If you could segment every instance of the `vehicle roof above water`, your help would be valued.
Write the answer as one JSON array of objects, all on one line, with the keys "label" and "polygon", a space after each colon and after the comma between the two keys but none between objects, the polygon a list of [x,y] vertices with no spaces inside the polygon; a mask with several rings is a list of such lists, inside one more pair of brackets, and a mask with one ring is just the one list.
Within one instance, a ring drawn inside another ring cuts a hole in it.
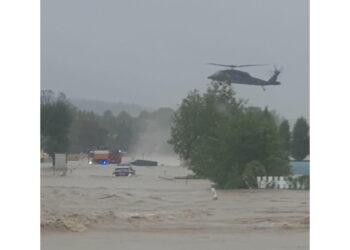
[{"label": "vehicle roof above water", "polygon": [[114,169],[130,169],[133,167],[126,165],[121,165],[119,166],[118,166]]},{"label": "vehicle roof above water", "polygon": [[93,150],[95,151],[90,151],[91,153],[96,154],[107,154],[111,153],[107,150]]}]

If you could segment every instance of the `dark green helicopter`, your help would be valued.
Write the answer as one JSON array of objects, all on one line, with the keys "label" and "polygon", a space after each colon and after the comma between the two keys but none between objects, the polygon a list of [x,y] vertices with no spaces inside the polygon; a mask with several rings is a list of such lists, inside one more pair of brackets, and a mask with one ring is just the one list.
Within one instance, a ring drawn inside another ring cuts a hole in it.
[{"label": "dark green helicopter", "polygon": [[265,90],[264,86],[271,85],[281,85],[281,84],[277,79],[278,75],[282,72],[279,70],[275,67],[273,68],[275,69],[273,74],[270,79],[266,80],[264,80],[254,77],[252,77],[249,73],[242,71],[234,69],[235,68],[242,67],[263,66],[267,64],[258,64],[236,65],[231,65],[211,63],[207,64],[226,67],[229,67],[229,69],[223,70],[221,70],[208,77],[208,78],[212,80],[220,83],[233,84],[241,84],[261,86],[263,88],[264,92]]}]

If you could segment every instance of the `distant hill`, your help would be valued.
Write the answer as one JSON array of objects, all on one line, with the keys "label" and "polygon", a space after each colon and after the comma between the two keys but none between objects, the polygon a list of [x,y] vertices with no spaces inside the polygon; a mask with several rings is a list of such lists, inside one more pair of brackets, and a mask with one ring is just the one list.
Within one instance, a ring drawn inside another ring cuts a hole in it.
[{"label": "distant hill", "polygon": [[120,112],[124,111],[133,116],[138,116],[140,112],[144,110],[149,112],[154,111],[154,110],[148,107],[144,107],[134,104],[127,104],[119,102],[120,103],[107,102],[94,100],[80,99],[75,99],[69,98],[69,102],[76,107],[81,110],[90,111],[94,112],[94,113],[102,115],[106,110],[110,110],[114,115],[118,115]]}]

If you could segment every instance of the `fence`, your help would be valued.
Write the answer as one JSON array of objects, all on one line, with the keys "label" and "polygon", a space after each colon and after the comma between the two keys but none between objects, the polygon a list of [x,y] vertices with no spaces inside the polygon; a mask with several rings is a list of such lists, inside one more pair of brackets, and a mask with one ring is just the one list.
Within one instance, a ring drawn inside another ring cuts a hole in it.
[{"label": "fence", "polygon": [[269,189],[267,188],[276,189],[309,189],[309,177],[307,176],[295,175],[291,176],[258,176],[257,179],[258,188],[263,189]]}]

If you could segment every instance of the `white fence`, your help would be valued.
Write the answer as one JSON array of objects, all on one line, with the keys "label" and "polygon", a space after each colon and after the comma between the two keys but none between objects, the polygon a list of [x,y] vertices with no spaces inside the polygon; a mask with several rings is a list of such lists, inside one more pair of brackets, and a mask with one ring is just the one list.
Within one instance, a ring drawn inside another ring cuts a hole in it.
[{"label": "white fence", "polygon": [[257,179],[258,188],[263,189],[271,188],[274,189],[305,189],[307,188],[305,184],[306,183],[301,183],[299,179],[300,175],[294,175],[289,177],[283,176],[258,176]]}]

